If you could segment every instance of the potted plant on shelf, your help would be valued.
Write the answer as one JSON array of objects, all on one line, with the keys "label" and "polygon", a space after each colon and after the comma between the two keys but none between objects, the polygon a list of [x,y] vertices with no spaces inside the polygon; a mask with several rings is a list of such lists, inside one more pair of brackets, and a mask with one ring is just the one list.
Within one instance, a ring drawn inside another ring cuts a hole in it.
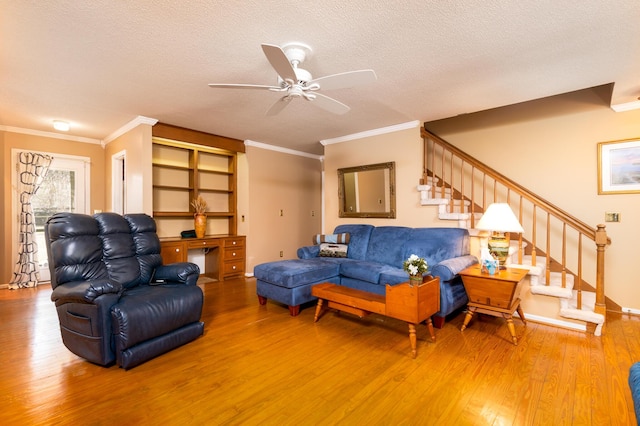
[{"label": "potted plant on shelf", "polygon": [[206,212],[208,205],[206,201],[201,195],[197,195],[199,196],[193,200],[191,204],[194,209],[194,226],[197,239],[198,238],[204,238],[206,231],[207,219]]},{"label": "potted plant on shelf", "polygon": [[428,265],[425,259],[418,256],[413,253],[410,257],[403,262],[403,268],[409,275],[409,284],[410,286],[422,284],[423,280],[423,275],[428,269]]}]

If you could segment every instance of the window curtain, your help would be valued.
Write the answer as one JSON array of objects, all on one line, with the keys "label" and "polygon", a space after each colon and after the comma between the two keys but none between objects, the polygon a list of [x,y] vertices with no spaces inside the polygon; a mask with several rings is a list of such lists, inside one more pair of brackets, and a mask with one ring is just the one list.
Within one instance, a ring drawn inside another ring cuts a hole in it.
[{"label": "window curtain", "polygon": [[31,201],[32,197],[40,186],[48,170],[52,160],[51,156],[30,152],[20,152],[18,158],[18,184],[17,189],[19,196],[20,209],[19,226],[19,240],[18,250],[19,258],[15,266],[12,279],[9,284],[9,289],[35,287],[40,279],[38,260],[38,247],[35,237],[35,220]]}]

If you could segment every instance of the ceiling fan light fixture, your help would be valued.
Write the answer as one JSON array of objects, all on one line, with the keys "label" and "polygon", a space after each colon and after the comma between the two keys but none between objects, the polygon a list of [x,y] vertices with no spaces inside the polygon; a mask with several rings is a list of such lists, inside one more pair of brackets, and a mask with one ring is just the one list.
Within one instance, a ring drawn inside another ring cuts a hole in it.
[{"label": "ceiling fan light fixture", "polygon": [[59,131],[69,131],[70,127],[70,125],[68,122],[60,120],[54,120],[53,123],[54,130],[55,129]]}]

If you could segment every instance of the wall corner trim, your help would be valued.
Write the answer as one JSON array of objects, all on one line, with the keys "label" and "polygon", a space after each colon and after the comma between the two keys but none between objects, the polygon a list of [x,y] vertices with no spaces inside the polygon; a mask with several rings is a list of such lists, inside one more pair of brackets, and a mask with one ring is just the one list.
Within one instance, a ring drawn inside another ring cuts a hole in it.
[{"label": "wall corner trim", "polygon": [[321,140],[320,143],[324,146],[332,144],[344,142],[374,136],[385,134],[408,129],[419,127],[421,126],[421,122],[417,120],[409,122],[361,132],[334,138],[330,139]]},{"label": "wall corner trim", "polygon": [[142,116],[138,116],[132,120],[106,137],[102,142],[103,146],[107,145],[109,143],[125,133],[142,124],[146,124],[151,126],[155,125],[158,121],[157,119],[150,118]]},{"label": "wall corner trim", "polygon": [[69,135],[52,132],[21,128],[9,126],[0,125],[0,131],[3,131],[11,133],[25,134],[29,135],[45,137],[77,142],[97,144],[101,144],[103,142],[98,139],[76,136]]},{"label": "wall corner trim", "polygon": [[320,155],[312,154],[287,148],[277,146],[255,141],[249,140],[244,141],[245,146],[250,146],[262,149],[270,150],[288,154],[300,156],[315,159],[321,161],[324,157]]}]

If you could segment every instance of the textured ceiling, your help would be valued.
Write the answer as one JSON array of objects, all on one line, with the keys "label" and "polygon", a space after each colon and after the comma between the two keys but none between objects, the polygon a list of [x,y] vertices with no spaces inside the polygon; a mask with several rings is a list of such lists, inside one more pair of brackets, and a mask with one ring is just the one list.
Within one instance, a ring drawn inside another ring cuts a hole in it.
[{"label": "textured ceiling", "polygon": [[[401,2],[371,0],[275,1],[149,0],[127,1],[99,0],[0,0],[0,125],[50,132],[53,118],[71,122],[71,135],[102,140],[140,115],[164,122],[244,140],[250,140],[317,154],[323,151],[318,141],[415,120],[423,122],[483,110],[614,82],[612,104],[634,102],[640,94],[640,2],[636,0],[546,0],[532,1],[492,0],[443,1],[406,0]],[[303,65],[314,77],[366,68],[374,69],[379,79],[368,86],[324,92],[353,108],[339,117],[298,98],[277,117],[265,117],[265,112],[279,95],[268,91],[211,89],[207,83],[232,83],[275,84],[277,77],[261,50],[260,43],[283,45],[296,40],[312,46],[313,54]]]}]

